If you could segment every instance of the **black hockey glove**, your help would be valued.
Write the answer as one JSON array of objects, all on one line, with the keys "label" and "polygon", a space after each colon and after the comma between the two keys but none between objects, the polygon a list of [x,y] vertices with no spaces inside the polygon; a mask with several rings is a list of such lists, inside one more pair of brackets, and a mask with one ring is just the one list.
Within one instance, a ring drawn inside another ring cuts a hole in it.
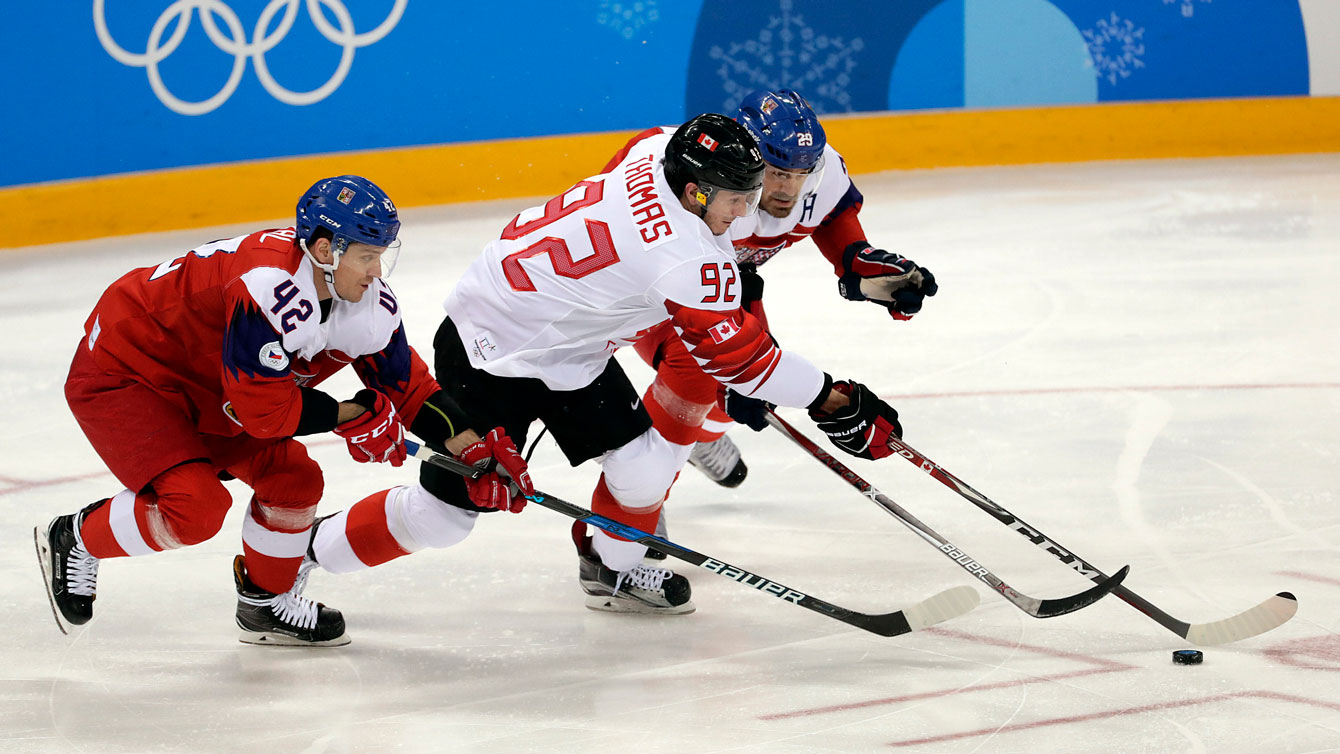
[{"label": "black hockey glove", "polygon": [[748,310],[752,304],[761,301],[764,290],[764,280],[757,272],[757,265],[749,262],[737,264],[741,279],[741,297],[740,301],[741,307]]},{"label": "black hockey glove", "polygon": [[887,441],[903,436],[897,412],[865,386],[859,383],[844,380],[833,383],[832,388],[848,396],[851,403],[828,414],[819,409],[811,410],[810,415],[817,425],[838,448],[851,455],[868,460],[877,460],[893,454]]},{"label": "black hockey glove", "polygon": [[839,279],[839,291],[844,298],[855,301],[868,300],[885,306],[895,320],[907,320],[920,311],[926,297],[936,295],[939,286],[930,271],[899,255],[872,247],[865,240],[850,244],[844,252],[842,263],[844,272]]},{"label": "black hockey glove", "polygon": [[761,431],[767,428],[768,424],[766,416],[768,410],[775,408],[775,405],[762,400],[743,395],[727,387],[723,401],[725,412],[735,421],[746,426],[755,431]]}]

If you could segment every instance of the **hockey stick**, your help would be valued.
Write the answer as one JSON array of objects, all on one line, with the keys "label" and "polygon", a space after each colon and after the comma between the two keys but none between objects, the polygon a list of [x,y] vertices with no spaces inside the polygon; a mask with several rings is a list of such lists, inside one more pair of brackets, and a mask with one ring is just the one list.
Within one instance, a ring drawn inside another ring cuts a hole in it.
[{"label": "hockey stick", "polygon": [[[637,542],[777,598],[882,636],[894,636],[920,630],[967,613],[978,605],[980,598],[975,590],[964,586],[948,589],[905,609],[883,614],[871,615],[843,608],[748,571],[623,524],[537,490],[534,495],[526,496],[529,501],[626,539]],[[405,440],[405,446],[409,454],[423,461],[468,477],[476,477],[482,472],[449,456],[439,454],[410,440]]]},{"label": "hockey stick", "polygon": [[[1242,640],[1271,630],[1290,620],[1298,610],[1296,597],[1291,592],[1280,592],[1254,607],[1231,617],[1210,623],[1192,624],[1171,616],[1121,584],[1112,593],[1169,630],[1197,645],[1212,646]],[[891,449],[996,519],[1090,580],[1101,583],[1107,577],[1099,570],[970,486],[901,440],[896,439],[889,442]]]},{"label": "hockey stick", "polygon": [[858,490],[971,574],[1001,594],[1004,598],[1029,615],[1039,618],[1055,617],[1087,607],[1118,587],[1127,574],[1130,567],[1124,567],[1111,577],[1105,577],[1096,586],[1077,594],[1061,598],[1040,600],[1022,593],[1007,584],[989,570],[889,498],[770,410],[766,416],[769,423]]}]

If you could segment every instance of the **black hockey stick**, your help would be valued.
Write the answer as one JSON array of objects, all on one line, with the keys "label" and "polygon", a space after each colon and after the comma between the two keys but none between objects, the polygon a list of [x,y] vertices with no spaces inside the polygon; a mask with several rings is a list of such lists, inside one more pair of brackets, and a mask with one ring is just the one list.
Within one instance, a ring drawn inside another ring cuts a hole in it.
[{"label": "black hockey stick", "polygon": [[[923,629],[969,612],[979,604],[979,594],[969,587],[961,586],[946,590],[908,608],[885,614],[871,615],[843,608],[748,571],[623,524],[537,490],[528,500],[544,507],[626,539],[637,542],[785,601],[882,636],[895,636]],[[409,454],[423,461],[468,477],[477,477],[482,472],[449,456],[440,454],[407,439],[405,445]]]},{"label": "black hockey stick", "polygon": [[1078,594],[1056,599],[1038,599],[1020,592],[1007,584],[989,570],[889,498],[770,410],[767,415],[768,423],[781,432],[878,505],[962,567],[1017,607],[1033,617],[1046,618],[1062,615],[1087,607],[1118,587],[1127,574],[1130,567],[1124,567],[1111,577],[1105,577],[1098,585]]},{"label": "black hockey stick", "polygon": [[[1296,597],[1288,592],[1280,592],[1254,607],[1231,617],[1210,623],[1192,624],[1171,616],[1121,584],[1112,593],[1169,630],[1197,645],[1210,646],[1228,643],[1248,638],[1276,628],[1293,617],[1298,608]],[[969,501],[1082,575],[1101,584],[1106,578],[1102,571],[1082,559],[964,482],[901,440],[890,440],[891,449]]]}]

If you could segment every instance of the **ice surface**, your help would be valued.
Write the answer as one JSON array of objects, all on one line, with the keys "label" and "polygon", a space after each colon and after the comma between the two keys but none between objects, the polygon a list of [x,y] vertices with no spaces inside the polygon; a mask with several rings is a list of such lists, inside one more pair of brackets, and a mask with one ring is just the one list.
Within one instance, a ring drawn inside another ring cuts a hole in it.
[{"label": "ice surface", "polygon": [[[344,611],[354,643],[338,650],[256,648],[236,642],[230,569],[247,490],[233,482],[237,506],[218,538],[192,549],[102,564],[96,619],[78,636],[62,637],[49,613],[33,553],[31,527],[119,490],[69,416],[61,384],[85,317],[102,289],[129,268],[157,263],[206,240],[260,228],[253,225],[0,252],[6,295],[0,305],[0,538],[0,608],[6,640],[0,652],[0,750],[7,752],[589,752],[797,754],[815,752],[1340,752],[1340,449],[1340,155],[1114,163],[884,174],[859,178],[868,237],[934,270],[942,291],[913,322],[895,323],[877,307],[841,300],[827,265],[808,241],[766,264],[766,301],[776,337],[837,376],[862,379],[900,410],[909,443],[1107,572],[1131,563],[1128,587],[1184,621],[1217,621],[1286,588],[1300,597],[1298,617],[1270,634],[1206,651],[1203,666],[1173,666],[1170,651],[1189,645],[1113,597],[1073,615],[1037,621],[1010,606],[774,432],[733,431],[752,472],[743,487],[725,491],[686,469],[668,505],[671,539],[852,609],[882,613],[958,584],[981,590],[982,607],[935,630],[885,640],[691,568],[698,613],[676,618],[606,615],[584,610],[565,518],[534,506],[520,516],[488,515],[460,547],[419,553],[354,577],[315,573],[308,593]],[[1080,591],[1087,582],[905,462],[851,462],[854,469],[1018,589],[1043,598]],[[446,291],[474,254],[524,203],[407,210],[402,258],[393,278],[414,344],[429,353]],[[311,443],[327,474],[322,514],[414,477],[413,471],[353,465],[337,440]],[[597,471],[569,468],[546,438],[531,467],[540,488],[585,505]],[[629,350],[620,356],[639,387],[650,377]],[[800,411],[787,412],[794,423],[818,437]],[[341,396],[355,384],[348,375],[331,388]]]}]

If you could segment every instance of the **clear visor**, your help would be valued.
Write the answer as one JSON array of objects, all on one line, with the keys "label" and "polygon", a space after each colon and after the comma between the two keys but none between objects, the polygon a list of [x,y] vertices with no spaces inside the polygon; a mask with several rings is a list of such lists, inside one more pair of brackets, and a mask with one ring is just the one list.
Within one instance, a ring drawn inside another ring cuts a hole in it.
[{"label": "clear visor", "polygon": [[769,165],[765,166],[765,177],[770,185],[770,193],[780,190],[784,194],[792,195],[799,194],[802,188],[812,179],[811,186],[819,186],[822,180],[826,163],[826,155],[822,155],[813,167],[807,170],[787,170]]},{"label": "clear visor", "polygon": [[401,242],[398,237],[389,246],[385,247],[380,260],[382,271],[381,278],[389,277],[395,267],[398,260],[401,248]]},{"label": "clear visor", "polygon": [[380,270],[375,276],[381,278],[388,278],[397,264],[402,242],[398,238],[385,248],[362,243],[350,243],[341,256],[340,262],[346,264],[352,262],[366,269],[376,265]]},{"label": "clear visor", "polygon": [[704,184],[703,188],[707,189],[705,206],[711,205],[715,208],[729,211],[736,216],[744,216],[754,213],[758,206],[762,195],[762,185],[747,191],[741,191]]}]

